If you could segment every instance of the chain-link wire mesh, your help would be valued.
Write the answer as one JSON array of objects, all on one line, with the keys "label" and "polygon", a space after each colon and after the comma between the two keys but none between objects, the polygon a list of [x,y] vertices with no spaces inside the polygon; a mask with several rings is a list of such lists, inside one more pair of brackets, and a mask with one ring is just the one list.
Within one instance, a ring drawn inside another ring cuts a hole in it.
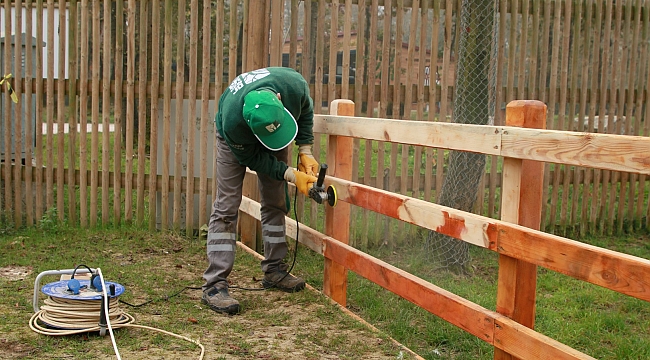
[{"label": "chain-link wire mesh", "polygon": [[[487,124],[493,119],[495,106],[496,52],[497,46],[495,0],[463,0],[460,17],[460,34],[458,56],[458,62],[453,111],[453,122],[467,124]],[[438,200],[439,204],[468,212],[472,210],[477,197],[486,162],[486,155],[457,151],[452,151],[448,158],[447,172]],[[436,232],[429,232],[426,243],[427,249],[435,265],[457,273],[467,273],[470,258],[468,243]]]}]

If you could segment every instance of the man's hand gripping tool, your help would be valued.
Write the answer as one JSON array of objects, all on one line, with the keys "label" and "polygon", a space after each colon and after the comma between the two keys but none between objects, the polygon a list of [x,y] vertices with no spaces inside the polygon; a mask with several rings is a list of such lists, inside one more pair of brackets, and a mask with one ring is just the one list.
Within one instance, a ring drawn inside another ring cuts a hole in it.
[{"label": "man's hand gripping tool", "polygon": [[326,173],[328,167],[327,164],[321,164],[317,182],[313,186],[309,191],[309,197],[315,201],[320,204],[326,201],[330,206],[334,207],[337,202],[337,196],[336,191],[334,187],[330,185],[326,190],[323,185]]}]

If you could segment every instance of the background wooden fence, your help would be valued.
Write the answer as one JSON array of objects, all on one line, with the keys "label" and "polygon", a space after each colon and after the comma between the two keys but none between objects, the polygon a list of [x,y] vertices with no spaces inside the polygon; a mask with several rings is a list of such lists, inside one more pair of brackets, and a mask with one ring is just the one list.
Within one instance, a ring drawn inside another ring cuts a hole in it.
[{"label": "background wooden fence", "polygon": [[[335,98],[355,100],[355,115],[452,123],[457,46],[460,30],[457,22],[461,1],[348,0],[344,1],[218,0],[206,2],[178,0],[61,1],[3,0],[0,12],[1,72],[15,76],[10,82],[21,100],[14,106],[4,86],[0,106],[2,133],[2,209],[18,225],[34,223],[55,208],[58,217],[84,226],[135,221],[153,226],[195,229],[206,221],[215,185],[213,120],[217,98],[237,73],[265,65],[294,67],[310,81],[317,114],[327,115],[327,107],[320,106]],[[648,105],[650,74],[648,0],[504,1],[496,1],[496,110],[493,125],[503,125],[505,104],[516,98],[539,99],[548,105],[548,129],[648,135]],[[549,163],[545,166],[542,229],[563,234],[645,229],[649,214],[646,175]],[[445,175],[447,151],[373,140],[354,140],[352,180],[435,203]],[[475,212],[492,218],[500,215],[502,157],[491,154]],[[322,148],[321,160],[325,160],[327,139],[316,137],[316,148]],[[316,226],[316,211],[304,222]],[[19,67],[13,59],[24,59]]]}]

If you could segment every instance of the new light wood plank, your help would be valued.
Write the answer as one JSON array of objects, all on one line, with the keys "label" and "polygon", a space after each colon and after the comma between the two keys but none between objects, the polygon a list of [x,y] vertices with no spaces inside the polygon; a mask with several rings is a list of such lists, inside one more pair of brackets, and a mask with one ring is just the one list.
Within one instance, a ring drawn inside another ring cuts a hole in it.
[{"label": "new light wood plank", "polygon": [[[327,162],[330,166],[328,170],[334,176],[349,180],[352,176],[351,154],[353,149],[353,143],[352,138],[339,136],[330,136]],[[350,203],[339,202],[335,208],[327,206],[325,209],[325,234],[330,236],[345,244],[349,243],[350,221]],[[324,272],[323,292],[335,301],[343,306],[346,306],[347,290],[347,271],[339,264],[334,263],[329,259],[325,259]],[[349,100],[336,100],[332,102],[330,112],[335,115],[354,115],[354,103]]]},{"label": "new light wood plank", "polygon": [[345,136],[413,145],[430,146],[453,150],[459,150],[499,155],[500,139],[499,128],[468,124],[435,123],[406,120],[399,120],[336,116],[314,116],[314,131],[336,135]]},{"label": "new light wood plank", "polygon": [[619,171],[626,171],[646,174],[650,174],[650,163],[647,156],[650,150],[650,139],[644,137],[594,133],[579,133],[550,130],[540,130],[509,128],[503,128],[501,155],[511,157],[589,167]]},{"label": "new light wood plank", "polygon": [[[503,168],[502,197],[502,206],[501,219],[539,230],[541,219],[544,163],[534,161],[505,158]],[[525,326],[534,328],[537,274],[537,266],[505,255],[499,255],[499,271],[497,297],[497,311]],[[542,129],[546,128],[546,105],[538,101],[513,101],[506,106],[506,125]],[[512,359],[508,352],[500,349],[495,349],[494,359]]]}]

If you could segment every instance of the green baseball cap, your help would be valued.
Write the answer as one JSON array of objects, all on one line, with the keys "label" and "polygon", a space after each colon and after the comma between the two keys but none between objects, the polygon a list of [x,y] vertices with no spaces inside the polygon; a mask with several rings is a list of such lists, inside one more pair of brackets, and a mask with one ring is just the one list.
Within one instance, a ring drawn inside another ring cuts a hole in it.
[{"label": "green baseball cap", "polygon": [[244,97],[243,117],[254,134],[261,143],[267,148],[273,151],[277,151],[283,149],[293,141],[297,134],[297,123],[293,116],[283,105],[275,93],[269,90],[253,90]]}]

